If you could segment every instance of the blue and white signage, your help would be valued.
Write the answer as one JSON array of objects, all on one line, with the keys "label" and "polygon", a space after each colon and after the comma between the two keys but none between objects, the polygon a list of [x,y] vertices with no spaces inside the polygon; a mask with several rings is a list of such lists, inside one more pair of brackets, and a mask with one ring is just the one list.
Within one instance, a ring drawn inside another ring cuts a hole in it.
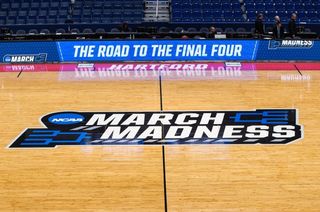
[{"label": "blue and white signage", "polygon": [[320,61],[320,42],[315,40],[314,41],[308,40],[126,40],[92,41],[80,40],[78,41],[59,41],[37,42],[0,42],[0,62],[7,63],[30,63],[53,62],[87,62],[136,61],[208,61],[212,62],[217,61],[262,61],[266,60],[283,61],[291,60],[312,61]]},{"label": "blue and white signage", "polygon": [[97,41],[75,42],[64,41],[58,43],[61,61],[142,61],[207,61],[205,60],[214,61],[235,60],[239,61],[244,60],[254,60],[255,51],[258,45],[258,41],[251,40],[247,41],[239,40],[181,40],[174,40],[170,41],[166,40],[152,40],[148,41]]}]

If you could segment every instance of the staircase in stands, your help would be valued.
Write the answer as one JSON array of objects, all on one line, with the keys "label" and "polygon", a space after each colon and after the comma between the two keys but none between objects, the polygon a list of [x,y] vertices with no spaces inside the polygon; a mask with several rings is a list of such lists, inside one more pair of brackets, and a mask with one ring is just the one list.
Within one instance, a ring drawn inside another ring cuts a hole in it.
[{"label": "staircase in stands", "polygon": [[169,22],[170,20],[170,0],[145,0],[145,16],[144,21],[149,22]]}]

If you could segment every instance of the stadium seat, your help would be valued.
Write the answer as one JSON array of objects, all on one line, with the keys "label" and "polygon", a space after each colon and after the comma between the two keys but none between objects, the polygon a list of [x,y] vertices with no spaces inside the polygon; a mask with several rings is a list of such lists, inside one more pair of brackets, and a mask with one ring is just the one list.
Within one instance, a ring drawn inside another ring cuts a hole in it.
[{"label": "stadium seat", "polygon": [[26,24],[30,25],[35,24],[36,24],[36,20],[35,17],[28,17],[26,21]]},{"label": "stadium seat", "polygon": [[21,30],[17,30],[15,34],[19,35],[23,35],[21,34],[25,35],[26,33],[26,31],[24,30],[19,29]]},{"label": "stadium seat", "polygon": [[170,31],[170,29],[166,27],[160,27],[158,31],[158,32],[162,33],[166,33]]},{"label": "stadium seat", "polygon": [[28,2],[24,2],[22,3],[21,4],[21,9],[29,9],[30,7],[30,3]]},{"label": "stadium seat", "polygon": [[205,27],[202,27],[200,30],[201,33],[208,33],[209,31],[209,29]]},{"label": "stadium seat", "polygon": [[226,30],[223,32],[228,33],[234,33],[235,32],[233,28],[228,28],[230,27],[224,29]]},{"label": "stadium seat", "polygon": [[83,33],[93,33],[93,30],[90,28],[85,28],[83,31]]},{"label": "stadium seat", "polygon": [[2,11],[7,10],[10,8],[10,4],[5,2],[1,3],[1,9]]},{"label": "stadium seat", "polygon": [[105,29],[101,28],[98,28],[98,30],[97,28],[95,32],[98,33],[105,33]]},{"label": "stadium seat", "polygon": [[50,34],[50,30],[48,29],[42,29],[40,32],[40,34]]},{"label": "stadium seat", "polygon": [[176,29],[175,27],[175,32],[176,32],[180,33],[184,31],[185,30],[181,27],[177,27]]},{"label": "stadium seat", "polygon": [[241,27],[240,27],[236,29],[236,32],[241,33],[246,32],[246,29]]},{"label": "stadium seat", "polygon": [[26,20],[27,19],[23,18],[18,17],[16,20],[16,24],[21,25],[22,25],[26,24]]},{"label": "stadium seat", "polygon": [[191,27],[192,28],[188,28],[187,31],[190,32],[195,32],[199,31],[195,28]]},{"label": "stadium seat", "polygon": [[19,8],[20,8],[20,2],[14,2],[12,3],[11,4],[11,9],[16,10]]},{"label": "stadium seat", "polygon": [[40,3],[38,2],[31,2],[31,8],[34,9],[39,9],[40,5]]},{"label": "stadium seat", "polygon": [[0,11],[0,19],[5,19],[7,16],[7,11]]},{"label": "stadium seat", "polygon": [[16,23],[15,19],[6,19],[6,24],[8,25],[12,25],[16,24]]},{"label": "stadium seat", "polygon": [[77,28],[72,28],[70,31],[71,33],[76,34],[80,33],[80,30]]},{"label": "stadium seat", "polygon": [[216,28],[216,32],[221,33],[223,33],[223,29],[221,28]]},{"label": "stadium seat", "polygon": [[36,29],[30,29],[28,33],[31,34],[38,34],[38,30]]},{"label": "stadium seat", "polygon": [[117,28],[113,28],[112,27],[111,32],[119,32],[121,31]]},{"label": "stadium seat", "polygon": [[61,34],[66,33],[66,30],[61,28],[60,28],[56,30],[56,34],[57,33]]}]

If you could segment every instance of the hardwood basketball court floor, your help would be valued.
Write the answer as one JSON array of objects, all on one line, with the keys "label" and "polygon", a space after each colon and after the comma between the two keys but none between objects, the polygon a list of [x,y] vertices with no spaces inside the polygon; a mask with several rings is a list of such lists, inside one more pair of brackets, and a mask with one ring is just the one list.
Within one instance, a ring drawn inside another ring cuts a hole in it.
[{"label": "hardwood basketball court floor", "polygon": [[[0,72],[0,203],[0,211],[165,211],[165,207],[170,211],[319,211],[320,205],[320,128],[319,100],[320,96],[320,72],[307,67],[282,69],[271,66],[272,70],[242,71],[238,72],[218,70],[207,72],[161,72],[161,81],[158,74],[121,76],[105,77],[87,74],[79,76],[74,72],[24,70]],[[160,111],[162,106],[163,111],[228,110],[250,110],[272,108],[295,108],[299,113],[298,123],[303,126],[303,139],[287,145],[212,145],[124,146],[63,146],[47,149],[13,149],[7,148],[18,135],[26,128],[41,127],[39,120],[45,114],[60,111],[100,111],[104,112],[143,111]]]}]

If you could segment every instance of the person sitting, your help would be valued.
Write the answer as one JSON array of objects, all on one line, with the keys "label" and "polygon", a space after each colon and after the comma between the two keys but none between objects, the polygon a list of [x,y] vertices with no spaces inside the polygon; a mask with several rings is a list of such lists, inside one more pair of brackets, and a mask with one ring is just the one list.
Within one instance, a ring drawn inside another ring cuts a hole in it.
[{"label": "person sitting", "polygon": [[190,38],[186,35],[184,35],[180,38],[183,39],[188,39]]},{"label": "person sitting", "polygon": [[284,37],[284,26],[282,24],[279,16],[275,16],[275,23],[273,27],[273,38],[276,39],[283,39]]},{"label": "person sitting", "polygon": [[209,31],[207,35],[207,38],[215,38],[216,32],[216,28],[212,26],[212,27],[209,28]]},{"label": "person sitting", "polygon": [[130,29],[127,22],[125,22],[121,25],[120,30],[120,32],[130,32]]}]

